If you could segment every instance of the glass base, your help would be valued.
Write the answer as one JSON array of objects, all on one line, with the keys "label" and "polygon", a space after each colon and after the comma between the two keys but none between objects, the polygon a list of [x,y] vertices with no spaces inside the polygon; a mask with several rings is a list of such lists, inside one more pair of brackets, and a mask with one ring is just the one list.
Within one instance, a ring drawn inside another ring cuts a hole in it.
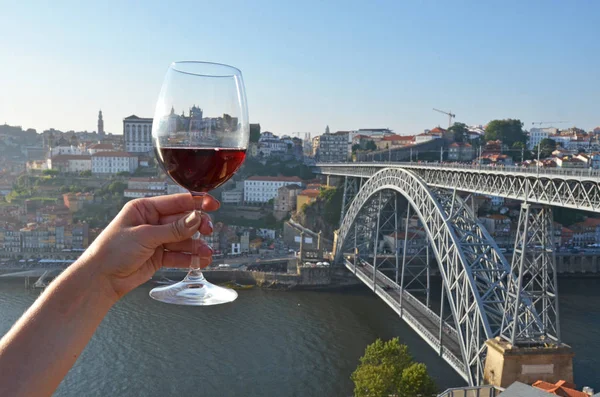
[{"label": "glass base", "polygon": [[227,303],[234,301],[238,296],[237,291],[227,288],[225,288],[212,284],[202,277],[200,278],[194,277],[192,278],[188,276],[182,281],[172,285],[157,287],[151,290],[149,294],[153,299],[166,303],[172,304],[198,306],[206,306]]}]

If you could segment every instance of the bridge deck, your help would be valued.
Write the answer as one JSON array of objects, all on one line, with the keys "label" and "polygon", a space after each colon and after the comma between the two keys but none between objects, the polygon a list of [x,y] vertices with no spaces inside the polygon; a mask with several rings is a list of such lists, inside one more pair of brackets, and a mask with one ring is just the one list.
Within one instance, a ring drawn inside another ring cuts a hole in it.
[{"label": "bridge deck", "polygon": [[402,306],[400,302],[401,289],[394,281],[378,270],[375,273],[375,282],[373,282],[373,266],[365,261],[362,266],[355,266],[352,262],[345,260],[345,266],[379,296],[410,326],[460,374],[464,379],[468,381],[467,371],[461,358],[462,354],[456,331],[446,323],[443,327],[441,347],[439,337],[440,317],[409,293],[405,291],[402,295]]}]

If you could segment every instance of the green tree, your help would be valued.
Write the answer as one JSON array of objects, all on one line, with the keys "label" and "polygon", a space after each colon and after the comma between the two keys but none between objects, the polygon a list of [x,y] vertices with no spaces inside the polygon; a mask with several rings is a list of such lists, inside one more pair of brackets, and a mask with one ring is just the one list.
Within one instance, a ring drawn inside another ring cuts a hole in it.
[{"label": "green tree", "polygon": [[427,373],[426,368],[423,364],[414,363],[407,346],[400,343],[398,337],[385,342],[380,339],[366,347],[365,354],[360,358],[360,364],[351,376],[355,386],[354,393],[356,397],[386,397],[390,396],[407,397],[413,397],[418,395],[427,396],[435,395],[436,389],[435,385]]},{"label": "green tree", "polygon": [[374,151],[377,150],[377,147],[374,141],[373,140],[369,140],[366,145],[366,150],[370,151]]},{"label": "green tree", "polygon": [[532,156],[531,151],[526,148],[526,144],[523,142],[516,142],[512,144],[511,150],[513,159],[521,161],[528,160],[532,159]]},{"label": "green tree", "polygon": [[510,147],[516,142],[520,142],[527,143],[527,136],[523,128],[523,123],[517,119],[506,119],[502,120],[491,120],[486,127],[484,138],[486,141],[495,140],[500,140],[505,144]]},{"label": "green tree", "polygon": [[51,176],[55,176],[59,174],[59,171],[57,170],[51,169],[47,169],[42,171],[42,175]]},{"label": "green tree", "polygon": [[131,175],[130,172],[126,171],[123,171],[119,172],[115,175],[120,176],[129,176]]},{"label": "green tree", "polygon": [[[554,140],[547,138],[541,140],[539,144],[540,158],[546,158],[551,156],[553,151],[556,150],[556,143]],[[536,146],[533,150],[537,157],[538,146]]]},{"label": "green tree", "polygon": [[80,172],[80,176],[84,177],[88,177],[92,176],[92,174],[91,170],[88,170]]},{"label": "green tree", "polygon": [[434,381],[428,374],[426,365],[422,363],[414,363],[402,371],[400,390],[399,389],[398,397],[428,396],[437,396],[437,388]]},{"label": "green tree", "polygon": [[355,144],[353,145],[352,146],[352,151],[353,153],[357,152],[361,148],[359,144]]},{"label": "green tree", "polygon": [[457,142],[461,143],[467,141],[469,132],[467,128],[466,124],[458,122],[455,123],[447,130],[446,135],[447,140],[451,142]]}]

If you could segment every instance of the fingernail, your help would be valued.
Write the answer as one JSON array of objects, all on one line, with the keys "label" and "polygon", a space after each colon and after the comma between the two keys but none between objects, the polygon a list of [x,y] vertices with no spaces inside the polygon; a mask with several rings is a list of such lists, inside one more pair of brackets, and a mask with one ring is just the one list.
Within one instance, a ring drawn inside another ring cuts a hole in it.
[{"label": "fingernail", "polygon": [[209,221],[208,224],[208,225],[210,228],[212,232],[214,230],[212,221]]},{"label": "fingernail", "polygon": [[193,211],[186,217],[184,222],[185,226],[185,227],[190,228],[200,222],[200,216],[198,212],[199,211]]}]

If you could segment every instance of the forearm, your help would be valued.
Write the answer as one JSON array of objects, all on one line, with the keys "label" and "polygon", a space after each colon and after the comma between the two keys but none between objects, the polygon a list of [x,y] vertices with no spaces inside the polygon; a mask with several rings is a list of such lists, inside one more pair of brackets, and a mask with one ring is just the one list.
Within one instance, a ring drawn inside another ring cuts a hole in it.
[{"label": "forearm", "polygon": [[0,342],[0,396],[45,396],[53,393],[81,353],[115,300],[103,279],[96,275],[93,264],[83,259],[70,267],[50,285]]}]

